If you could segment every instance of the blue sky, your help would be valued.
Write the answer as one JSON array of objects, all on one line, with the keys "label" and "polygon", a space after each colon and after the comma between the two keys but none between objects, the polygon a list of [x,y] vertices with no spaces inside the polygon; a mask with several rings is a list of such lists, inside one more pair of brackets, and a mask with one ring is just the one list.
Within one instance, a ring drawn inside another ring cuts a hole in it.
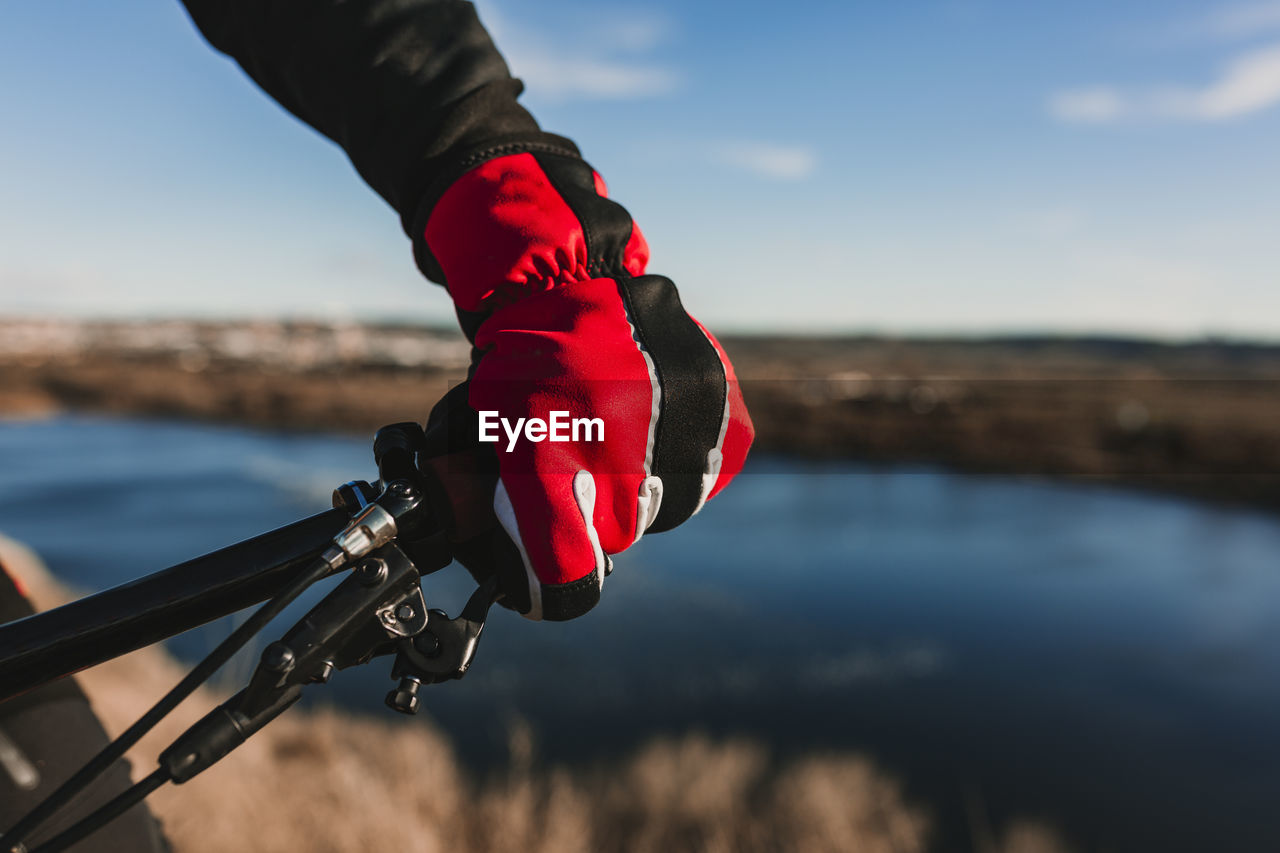
[{"label": "blue sky", "polygon": [[[573,137],[650,237],[654,270],[675,277],[690,309],[715,329],[919,332],[1097,331],[1181,337],[1208,334],[1280,338],[1280,1],[1233,3],[1115,0],[1053,4],[962,0],[764,4],[716,0],[614,4],[553,0],[481,0],[479,10],[528,91],[524,101],[547,128]],[[8,5],[0,33],[0,314],[390,317],[448,321],[452,315],[444,293],[418,276],[396,217],[358,178],[339,150],[282,111],[197,35],[177,0],[45,1]]]}]

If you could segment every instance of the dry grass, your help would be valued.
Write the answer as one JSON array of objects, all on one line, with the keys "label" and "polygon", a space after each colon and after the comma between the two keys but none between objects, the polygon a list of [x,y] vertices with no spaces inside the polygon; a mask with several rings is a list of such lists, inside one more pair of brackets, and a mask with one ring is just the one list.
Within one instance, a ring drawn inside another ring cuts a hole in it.
[{"label": "dry grass", "polygon": [[[340,853],[378,848],[426,853],[503,850],[564,853],[679,851],[863,851],[867,853],[916,853],[930,848],[927,810],[905,801],[898,783],[859,755],[816,756],[783,765],[773,760],[764,745],[743,741],[716,742],[698,735],[654,741],[624,762],[588,770],[536,766],[529,732],[517,726],[511,732],[511,761],[502,775],[486,780],[472,779],[455,757],[446,736],[422,720],[364,718],[332,710],[294,711],[277,720],[226,760],[184,786],[166,786],[150,799],[179,853],[221,853],[228,850]],[[179,665],[161,651],[148,648],[81,674],[80,678],[110,732],[118,733],[182,675]],[[136,769],[150,768],[156,752],[218,701],[213,692],[201,690],[131,754]],[[52,606],[67,597],[34,559],[0,537],[0,553],[41,606]],[[1064,848],[1054,835],[1036,824],[1017,823],[1007,829],[994,853],[1060,853]]]}]

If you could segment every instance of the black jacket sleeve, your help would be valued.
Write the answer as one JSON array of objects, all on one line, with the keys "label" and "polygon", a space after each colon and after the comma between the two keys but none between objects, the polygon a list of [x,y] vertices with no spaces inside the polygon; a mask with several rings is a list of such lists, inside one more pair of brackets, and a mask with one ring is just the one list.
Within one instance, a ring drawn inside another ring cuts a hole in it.
[{"label": "black jacket sleeve", "polygon": [[[511,75],[470,3],[457,0],[183,0],[196,25],[214,47],[235,59],[252,79],[289,111],[343,147],[360,175],[400,213],[407,232],[418,242],[433,200],[468,167],[498,154],[542,150],[578,156],[571,141],[541,131],[533,118],[516,101],[523,85]],[[433,262],[419,254],[425,271],[434,278]]]}]

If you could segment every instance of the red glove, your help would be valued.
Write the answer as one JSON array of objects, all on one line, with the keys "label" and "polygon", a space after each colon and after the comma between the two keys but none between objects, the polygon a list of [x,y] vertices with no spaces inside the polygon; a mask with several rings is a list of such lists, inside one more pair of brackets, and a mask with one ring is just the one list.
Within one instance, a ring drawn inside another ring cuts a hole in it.
[{"label": "red glove", "polygon": [[[561,620],[580,615],[597,603],[611,555],[627,548],[645,533],[670,529],[693,515],[740,471],[754,434],[732,367],[716,339],[685,312],[671,280],[645,273],[649,247],[623,207],[607,199],[603,182],[584,161],[561,153],[517,153],[488,160],[462,175],[438,199],[425,226],[426,264],[444,280],[475,346],[470,381],[447,396],[428,422],[430,466],[453,492],[460,559],[476,572],[506,572],[506,602],[531,618]],[[497,476],[485,500],[499,524],[485,530],[457,512],[466,479],[474,482],[477,469]],[[484,424],[497,441],[481,441]],[[534,417],[547,427],[527,426]]]}]

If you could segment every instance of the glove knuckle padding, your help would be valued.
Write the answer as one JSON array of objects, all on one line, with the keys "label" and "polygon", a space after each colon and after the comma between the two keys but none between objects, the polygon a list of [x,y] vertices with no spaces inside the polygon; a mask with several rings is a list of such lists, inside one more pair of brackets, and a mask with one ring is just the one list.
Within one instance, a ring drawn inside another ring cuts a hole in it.
[{"label": "glove knuckle padding", "polygon": [[561,584],[579,579],[598,565],[578,509],[572,483],[580,471],[590,472],[596,485],[592,521],[602,548],[613,553],[622,550],[634,540],[641,485],[646,475],[645,464],[653,405],[645,358],[634,343],[615,281],[600,278],[536,294],[498,311],[482,325],[475,343],[485,353],[471,379],[470,405],[478,411],[496,411],[509,420],[537,417],[548,421],[553,411],[569,411],[576,416],[600,418],[604,424],[603,441],[539,442],[520,440],[499,447],[499,471],[514,507],[530,562],[544,583]]},{"label": "glove knuckle padding", "polygon": [[496,450],[499,478],[493,509],[527,569],[531,618],[568,619],[595,605],[608,564],[607,555],[629,548],[644,532],[668,530],[690,517],[741,468],[752,433],[732,369],[718,342],[684,310],[674,284],[666,277],[644,274],[649,249],[625,209],[605,197],[603,183],[580,158],[527,152],[498,158],[474,169],[443,193],[426,227],[425,241],[440,266],[479,356],[472,370],[467,402],[474,411],[495,411],[508,422],[537,418],[549,423],[553,411],[604,422],[599,440],[499,440]]}]

